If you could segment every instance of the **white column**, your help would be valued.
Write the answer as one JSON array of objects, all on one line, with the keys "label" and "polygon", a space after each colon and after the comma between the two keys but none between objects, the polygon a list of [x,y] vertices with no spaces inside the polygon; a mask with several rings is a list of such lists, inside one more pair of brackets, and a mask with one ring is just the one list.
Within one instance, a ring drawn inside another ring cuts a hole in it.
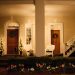
[{"label": "white column", "polygon": [[44,0],[35,0],[35,49],[36,51],[35,52],[36,56],[44,56],[45,54],[45,20],[44,7]]}]

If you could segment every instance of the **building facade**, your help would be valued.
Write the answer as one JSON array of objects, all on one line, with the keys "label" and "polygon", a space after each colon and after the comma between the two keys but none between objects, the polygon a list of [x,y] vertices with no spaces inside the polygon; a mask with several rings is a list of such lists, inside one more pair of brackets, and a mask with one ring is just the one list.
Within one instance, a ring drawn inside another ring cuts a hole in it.
[{"label": "building facade", "polygon": [[34,55],[39,56],[49,55],[49,52],[51,52],[51,55],[56,55],[63,54],[65,57],[66,47],[65,49],[65,44],[69,42],[70,45],[70,42],[68,41],[74,42],[75,30],[75,1],[69,0],[68,1],[64,0],[32,0],[14,0],[16,1],[10,0],[6,0],[8,1],[2,0],[4,1],[0,1],[0,39],[3,45],[4,50],[3,53],[4,54],[15,54],[15,51],[19,49],[20,47],[21,46],[23,50],[23,55],[26,51],[27,53],[28,54],[30,50],[33,50],[34,54]]}]

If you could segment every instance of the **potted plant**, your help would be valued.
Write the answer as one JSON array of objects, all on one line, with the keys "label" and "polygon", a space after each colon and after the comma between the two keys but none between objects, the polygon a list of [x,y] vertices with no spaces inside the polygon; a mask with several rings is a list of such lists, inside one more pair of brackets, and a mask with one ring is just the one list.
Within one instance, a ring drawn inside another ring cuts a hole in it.
[{"label": "potted plant", "polygon": [[34,56],[33,50],[31,48],[29,51],[29,56]]},{"label": "potted plant", "polygon": [[2,39],[1,38],[0,47],[0,54],[1,56],[4,50],[3,47]]},{"label": "potted plant", "polygon": [[20,39],[19,50],[20,55],[22,55],[23,46],[21,42],[21,41]]}]

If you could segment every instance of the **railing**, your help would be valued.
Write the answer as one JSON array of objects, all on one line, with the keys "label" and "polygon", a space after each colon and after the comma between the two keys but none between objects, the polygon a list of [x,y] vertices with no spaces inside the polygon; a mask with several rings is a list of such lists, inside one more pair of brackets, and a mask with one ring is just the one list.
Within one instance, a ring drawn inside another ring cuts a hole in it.
[{"label": "railing", "polygon": [[71,55],[75,50],[75,35],[73,38],[68,41],[65,45],[65,50],[66,48],[65,53],[66,58],[67,57]]}]

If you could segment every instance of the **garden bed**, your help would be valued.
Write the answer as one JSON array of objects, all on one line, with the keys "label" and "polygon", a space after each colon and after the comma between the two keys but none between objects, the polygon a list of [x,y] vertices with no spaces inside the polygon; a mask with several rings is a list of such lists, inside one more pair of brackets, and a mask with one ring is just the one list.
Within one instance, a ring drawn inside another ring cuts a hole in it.
[{"label": "garden bed", "polygon": [[32,56],[28,57],[21,56],[17,56],[7,57],[9,56],[5,57],[1,56],[0,58],[0,62],[1,68],[3,66],[4,68],[3,63],[6,63],[6,69],[7,71],[18,72],[27,72],[25,71],[30,72],[42,72],[57,73],[61,73],[59,74],[64,73],[75,73],[75,57],[48,57],[50,56],[36,57]]}]

